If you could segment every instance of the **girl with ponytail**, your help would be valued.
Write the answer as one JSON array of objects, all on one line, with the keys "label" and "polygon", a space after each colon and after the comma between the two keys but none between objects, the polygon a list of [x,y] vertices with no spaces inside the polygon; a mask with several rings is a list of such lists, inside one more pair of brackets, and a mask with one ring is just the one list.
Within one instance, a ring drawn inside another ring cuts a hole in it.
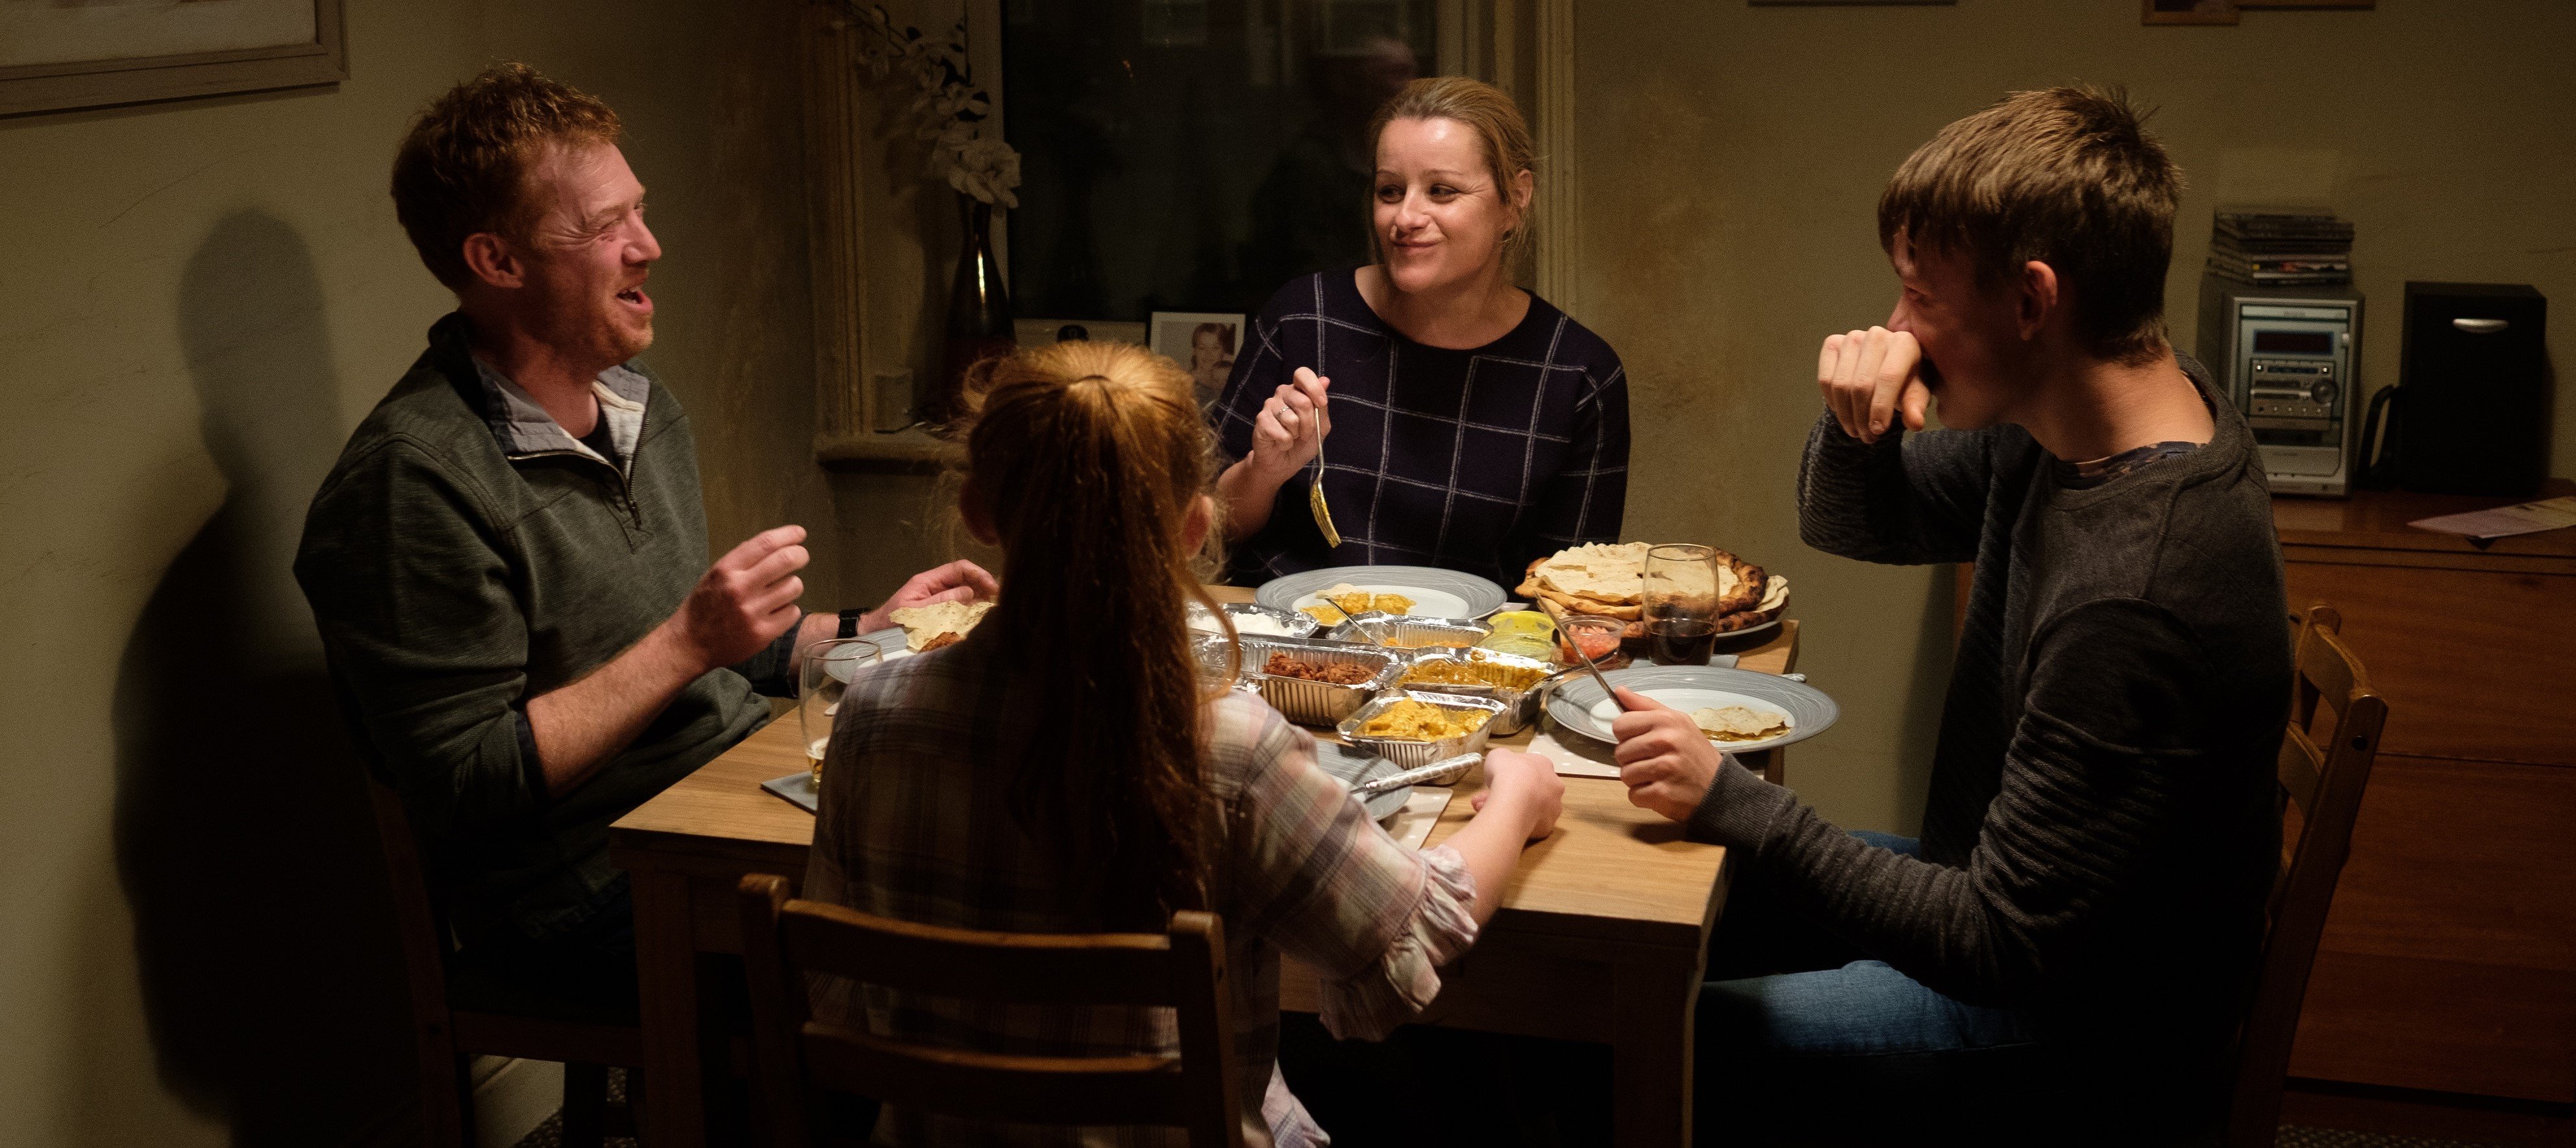
[{"label": "girl with ponytail", "polygon": [[[1276,1074],[1278,962],[1283,951],[1329,972],[1322,1019],[1337,1035],[1376,1037],[1413,1016],[1439,991],[1437,967],[1468,948],[1527,841],[1551,831],[1563,786],[1545,759],[1505,750],[1487,755],[1487,796],[1475,819],[1438,848],[1414,852],[1394,842],[1316,762],[1313,739],[1253,696],[1203,681],[1190,654],[1186,603],[1212,604],[1193,567],[1217,523],[1212,445],[1183,368],[1131,344],[1071,341],[983,364],[971,380],[961,511],[970,534],[1003,550],[1002,592],[994,611],[961,643],[863,672],[844,698],[831,744],[806,895],[897,919],[975,929],[1045,932],[1161,931],[1174,910],[1210,909],[1225,922],[1248,1142],[1319,1143],[1323,1137]],[[910,999],[842,983],[816,985],[817,1018],[996,1053],[1106,1055],[1177,1048],[1169,1012]],[[879,1135],[900,1144],[1039,1142],[1040,1130],[953,1119],[887,1106]],[[1157,1129],[1092,1129],[1084,1143],[1161,1143]]]}]

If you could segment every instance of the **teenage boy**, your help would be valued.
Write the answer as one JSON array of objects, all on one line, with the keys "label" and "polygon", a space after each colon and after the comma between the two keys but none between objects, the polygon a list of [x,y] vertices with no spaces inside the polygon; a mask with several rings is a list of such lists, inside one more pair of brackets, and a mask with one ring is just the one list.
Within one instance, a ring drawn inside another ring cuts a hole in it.
[{"label": "teenage boy", "polygon": [[[2172,351],[2161,314],[2180,173],[2119,92],[2062,88],[2017,94],[1945,128],[1904,163],[1879,201],[1879,231],[1903,289],[1886,325],[1826,337],[1817,372],[1827,409],[1809,435],[1798,486],[1803,539],[1820,550],[1882,564],[1976,563],[1938,739],[1920,839],[1846,833],[1718,752],[1687,717],[1623,690],[1617,756],[1632,798],[1745,859],[1712,969],[1703,993],[1698,1021],[1706,1118],[1741,1132],[1768,1106],[1790,1128],[1864,1125],[1917,1142],[2091,1122],[2083,1143],[2122,1138],[2194,1109],[2233,1032],[2259,948],[2278,837],[2274,774],[2291,676],[2281,567],[2264,478],[2246,425],[2199,364]],[[2056,1089],[2082,1102],[2046,1112],[2022,1101]],[[1927,405],[1947,429],[1924,431]]]}]

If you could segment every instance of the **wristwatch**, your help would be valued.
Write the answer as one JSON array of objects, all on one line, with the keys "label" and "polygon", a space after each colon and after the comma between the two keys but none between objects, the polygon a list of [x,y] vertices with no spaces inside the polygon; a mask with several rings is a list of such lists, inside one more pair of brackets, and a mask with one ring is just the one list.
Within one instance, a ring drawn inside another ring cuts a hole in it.
[{"label": "wristwatch", "polygon": [[867,610],[852,608],[838,611],[839,623],[836,637],[840,639],[851,639],[859,636],[859,625]]}]

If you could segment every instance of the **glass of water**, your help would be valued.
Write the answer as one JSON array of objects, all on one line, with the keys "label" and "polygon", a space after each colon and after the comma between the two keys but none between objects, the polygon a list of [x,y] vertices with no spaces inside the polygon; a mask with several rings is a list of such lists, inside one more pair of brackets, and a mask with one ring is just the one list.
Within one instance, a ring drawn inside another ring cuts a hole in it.
[{"label": "glass of water", "polygon": [[861,670],[882,660],[883,650],[870,640],[856,638],[820,640],[806,647],[800,680],[798,714],[810,769],[818,791],[822,775],[822,765],[839,706],[852,678]]}]

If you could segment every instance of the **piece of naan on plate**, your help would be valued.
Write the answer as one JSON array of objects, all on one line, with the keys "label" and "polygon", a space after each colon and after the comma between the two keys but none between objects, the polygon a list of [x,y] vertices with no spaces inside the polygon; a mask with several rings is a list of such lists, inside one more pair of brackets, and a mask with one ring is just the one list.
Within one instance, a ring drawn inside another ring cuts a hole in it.
[{"label": "piece of naan on plate", "polygon": [[993,607],[990,601],[970,603],[951,601],[920,607],[908,607],[891,611],[889,618],[905,629],[908,648],[915,652],[927,652],[961,641]]},{"label": "piece of naan on plate", "polygon": [[1692,717],[1704,734],[1716,742],[1748,742],[1768,739],[1786,733],[1789,728],[1786,714],[1738,705],[1720,707],[1705,707],[1693,711]]}]

